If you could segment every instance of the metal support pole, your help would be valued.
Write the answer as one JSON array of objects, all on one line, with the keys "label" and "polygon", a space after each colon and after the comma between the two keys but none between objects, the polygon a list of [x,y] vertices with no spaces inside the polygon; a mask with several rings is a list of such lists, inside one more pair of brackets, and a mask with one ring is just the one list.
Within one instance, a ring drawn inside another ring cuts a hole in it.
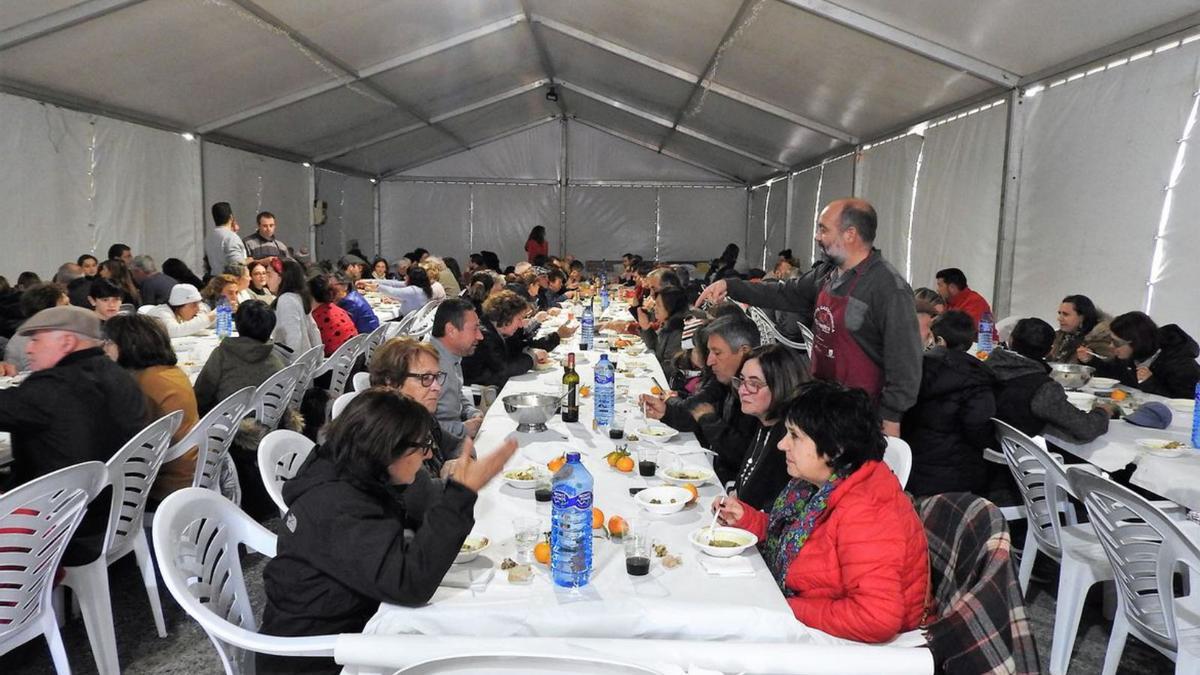
[{"label": "metal support pole", "polygon": [[1020,180],[1025,116],[1023,98],[1019,89],[1012,89],[1008,95],[1008,109],[1005,156],[1000,215],[996,251],[996,264],[992,306],[995,317],[1006,317],[1011,310],[1015,256],[1015,243],[1017,231]]},{"label": "metal support pole", "polygon": [[787,189],[785,195],[785,219],[784,248],[790,250],[791,246],[792,212],[794,195],[794,174],[790,174],[786,180],[787,184]]},{"label": "metal support pole", "polygon": [[566,255],[568,234],[567,227],[567,197],[569,162],[568,137],[568,121],[565,117],[561,119],[561,144],[559,156],[559,238],[560,244],[559,253],[560,257]]},{"label": "metal support pole", "polygon": [[375,252],[376,256],[382,256],[382,231],[381,208],[381,189],[382,185],[378,182],[373,183],[374,207],[375,233]]},{"label": "metal support pole", "polygon": [[314,203],[316,199],[316,179],[315,168],[310,166],[306,169],[308,174],[307,189],[307,203],[306,207],[307,219],[309,222],[309,251],[315,261],[316,258],[316,226],[313,222],[314,207]]}]

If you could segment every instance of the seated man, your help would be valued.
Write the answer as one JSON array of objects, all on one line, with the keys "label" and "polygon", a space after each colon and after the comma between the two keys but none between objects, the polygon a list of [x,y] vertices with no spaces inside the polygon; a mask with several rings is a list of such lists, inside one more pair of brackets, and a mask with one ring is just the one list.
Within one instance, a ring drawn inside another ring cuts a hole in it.
[{"label": "seated man", "polygon": [[[43,310],[24,323],[17,334],[30,337],[26,352],[32,374],[18,387],[0,390],[0,431],[12,432],[13,466],[9,489],[52,472],[85,461],[105,462],[148,423],[145,398],[134,378],[103,352],[100,321],[94,312],[71,306],[58,306]],[[92,504],[104,508],[89,508],[62,563],[75,566],[94,560],[99,553],[107,523],[109,498],[107,489]]]},{"label": "seated man", "polygon": [[566,280],[566,275],[559,269],[555,268],[548,271],[546,278],[546,282],[545,295],[547,300],[548,308],[559,307],[576,293],[565,288]]},{"label": "seated man", "polygon": [[694,431],[702,446],[715,451],[714,469],[723,483],[734,479],[759,423],[756,419],[742,412],[738,394],[730,385],[732,378],[740,372],[744,360],[760,342],[760,335],[754,323],[743,316],[724,316],[715,320],[704,329],[708,352],[707,364],[713,376],[704,380],[696,394],[685,399],[673,397],[664,400],[656,396],[642,395],[647,417],[660,420],[679,431]]},{"label": "seated man", "polygon": [[532,309],[528,301],[511,291],[504,290],[486,299],[483,304],[482,338],[473,353],[462,360],[464,380],[468,384],[492,385],[502,389],[510,377],[528,372],[533,368],[534,363],[549,360],[545,350],[534,348],[526,348],[523,340],[509,340],[513,335],[523,328],[525,317]]},{"label": "seated man", "polygon": [[456,457],[464,440],[474,437],[478,431],[483,417],[470,398],[462,393],[464,384],[462,362],[464,358],[474,354],[477,344],[483,340],[479,317],[471,301],[461,298],[451,298],[441,303],[435,312],[430,342],[437,351],[439,367],[446,375],[446,380],[440,391],[435,415],[443,433],[443,452],[447,458]]},{"label": "seated man", "polygon": [[199,413],[203,415],[229,396],[245,387],[257,387],[286,365],[275,351],[271,336],[276,324],[275,314],[264,302],[252,300],[240,305],[233,319],[239,335],[225,338],[212,353],[197,378],[194,386]]},{"label": "seated man", "polygon": [[984,314],[992,312],[989,303],[977,292],[969,288],[965,274],[959,268],[948,268],[936,272],[936,282],[939,295],[946,300],[946,310],[962,310],[971,317],[977,327]]},{"label": "seated man", "polygon": [[179,282],[173,278],[160,272],[153,257],[146,255],[138,255],[133,259],[130,269],[132,275],[139,288],[143,305],[159,305],[167,302],[174,287]]}]

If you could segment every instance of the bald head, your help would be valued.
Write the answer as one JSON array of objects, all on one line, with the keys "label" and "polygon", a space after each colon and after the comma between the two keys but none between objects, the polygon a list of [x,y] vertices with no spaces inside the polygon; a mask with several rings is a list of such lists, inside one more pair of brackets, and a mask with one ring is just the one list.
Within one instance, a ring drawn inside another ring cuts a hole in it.
[{"label": "bald head", "polygon": [[818,218],[816,241],[827,259],[844,268],[852,267],[869,255],[876,235],[877,223],[875,209],[865,200],[853,198],[846,198],[833,201],[824,208]]},{"label": "bald head", "polygon": [[836,224],[839,230],[844,231],[851,228],[856,230],[859,238],[868,245],[872,244],[876,238],[877,224],[877,218],[875,209],[868,201],[857,198],[845,198],[836,200],[827,205],[820,215],[820,220],[824,220],[828,214],[830,224]]}]

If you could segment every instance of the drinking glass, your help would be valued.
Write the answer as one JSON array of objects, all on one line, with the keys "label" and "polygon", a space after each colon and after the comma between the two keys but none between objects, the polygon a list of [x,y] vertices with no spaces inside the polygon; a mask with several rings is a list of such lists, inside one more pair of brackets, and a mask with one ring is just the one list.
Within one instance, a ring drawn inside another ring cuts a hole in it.
[{"label": "drinking glass", "polygon": [[651,557],[651,542],[647,528],[641,524],[631,523],[622,539],[625,551],[626,567],[627,573],[632,576],[646,576],[649,572]]},{"label": "drinking glass", "polygon": [[516,561],[521,564],[530,564],[534,561],[533,550],[541,533],[540,520],[533,517],[519,517],[512,520],[515,538]]}]

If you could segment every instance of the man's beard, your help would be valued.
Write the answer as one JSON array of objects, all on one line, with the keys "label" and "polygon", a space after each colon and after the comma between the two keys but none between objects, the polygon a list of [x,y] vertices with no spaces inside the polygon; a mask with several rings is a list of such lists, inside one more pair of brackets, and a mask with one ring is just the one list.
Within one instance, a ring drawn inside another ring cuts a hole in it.
[{"label": "man's beard", "polygon": [[845,259],[844,255],[838,253],[834,253],[824,246],[819,244],[818,247],[819,257],[835,265],[839,266],[844,263]]}]

